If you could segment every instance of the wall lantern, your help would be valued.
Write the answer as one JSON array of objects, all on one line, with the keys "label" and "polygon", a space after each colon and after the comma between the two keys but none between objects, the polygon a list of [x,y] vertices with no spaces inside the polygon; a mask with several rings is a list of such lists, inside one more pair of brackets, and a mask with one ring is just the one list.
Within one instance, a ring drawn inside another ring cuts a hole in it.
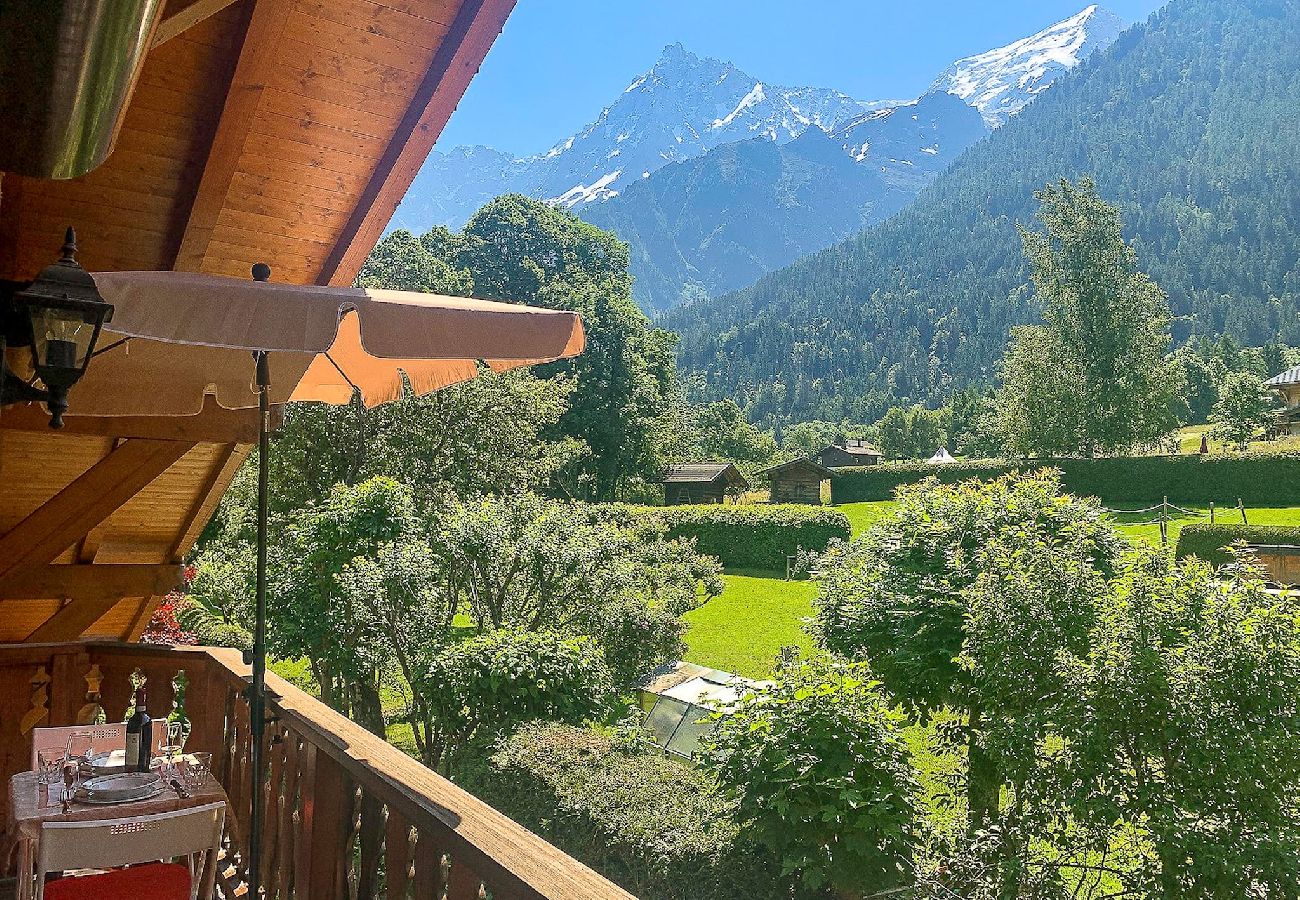
[{"label": "wall lantern", "polygon": [[9,358],[4,358],[3,379],[0,383],[0,405],[29,401],[45,402],[51,415],[50,428],[62,428],[68,391],[82,376],[91,358],[103,324],[111,320],[114,307],[103,300],[90,276],[74,258],[77,250],[74,230],[69,226],[60,259],[43,270],[34,281],[26,285],[10,285],[13,290],[0,303],[0,319],[3,323],[3,333],[0,337],[0,356],[4,356],[6,345],[26,350],[20,354],[31,358],[14,360],[19,372],[12,371]]}]

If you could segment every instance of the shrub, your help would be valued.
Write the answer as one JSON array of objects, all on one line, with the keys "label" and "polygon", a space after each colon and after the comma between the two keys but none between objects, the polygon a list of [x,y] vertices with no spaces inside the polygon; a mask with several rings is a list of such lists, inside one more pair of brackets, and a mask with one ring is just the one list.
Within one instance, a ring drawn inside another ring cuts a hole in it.
[{"label": "shrub", "polygon": [[1300,526],[1198,525],[1186,525],[1180,532],[1175,555],[1180,558],[1194,556],[1216,565],[1222,565],[1231,561],[1232,555],[1229,549],[1234,543],[1243,542],[1251,544],[1276,545],[1281,544],[1300,545]]},{"label": "shrub", "polygon": [[588,729],[536,722],[521,729],[492,755],[469,762],[458,781],[468,790],[644,900],[784,900],[793,896],[783,884],[776,861],[743,842],[733,817],[734,803],[713,792],[711,776],[685,762],[665,755],[659,750],[622,747],[608,736]]},{"label": "shrub", "polygon": [[914,847],[917,788],[901,734],[901,715],[894,712],[865,663],[795,662],[782,666],[776,682],[745,696],[735,708],[719,718],[718,728],[708,740],[702,762],[716,772],[723,788],[738,801],[736,814],[744,832],[781,859],[783,873],[796,874],[810,889],[830,885],[853,896],[894,887],[909,880]]},{"label": "shrub", "polygon": [[555,633],[500,630],[449,643],[434,657],[427,673],[412,686],[417,706],[428,712],[429,719],[415,737],[429,742],[426,764],[438,761],[447,773],[471,746],[486,743],[533,719],[548,719],[578,723],[601,715],[611,698],[614,687],[600,647],[587,637],[568,638]]},{"label": "shrub", "polygon": [[636,508],[645,515],[656,518],[666,526],[668,539],[694,538],[698,552],[717,557],[725,567],[784,570],[787,557],[796,553],[799,548],[821,553],[832,539],[849,539],[851,532],[849,520],[841,511],[818,507],[793,505],[736,504]]},{"label": "shrub", "polygon": [[1108,506],[1155,503],[1166,497],[1172,502],[1186,504],[1220,503],[1234,505],[1239,498],[1248,506],[1276,507],[1300,505],[1300,453],[1254,453],[1235,455],[1196,455],[1034,460],[1023,461],[985,460],[938,466],[915,462],[838,470],[832,480],[832,503],[890,500],[898,486],[933,477],[946,484],[977,478],[987,480],[1015,471],[1053,467],[1061,470],[1063,487],[1072,494],[1096,497]]}]

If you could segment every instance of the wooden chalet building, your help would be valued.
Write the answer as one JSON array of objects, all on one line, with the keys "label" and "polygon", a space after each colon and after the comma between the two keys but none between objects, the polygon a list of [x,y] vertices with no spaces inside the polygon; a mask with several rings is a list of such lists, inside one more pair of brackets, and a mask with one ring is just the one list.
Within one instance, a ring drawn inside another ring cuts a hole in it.
[{"label": "wooden chalet building", "polygon": [[663,477],[665,505],[705,504],[720,504],[726,502],[727,495],[739,493],[749,488],[749,483],[734,464],[717,462],[671,465]]},{"label": "wooden chalet building", "polygon": [[822,485],[834,475],[831,470],[812,459],[806,456],[768,468],[761,473],[770,481],[770,502],[775,503],[784,503],[818,505],[822,504]]},{"label": "wooden chalet building", "polygon": [[882,453],[867,441],[854,439],[842,439],[830,445],[811,457],[816,462],[829,469],[877,465],[883,458]]},{"label": "wooden chalet building", "polygon": [[1269,431],[1269,438],[1277,438],[1296,435],[1300,435],[1300,367],[1294,367],[1266,381],[1264,385],[1276,393],[1283,402],[1283,407],[1279,410]]},{"label": "wooden chalet building", "polygon": [[[87,271],[177,270],[248,278],[252,263],[268,262],[280,283],[350,286],[511,12],[513,0],[6,0],[0,6],[0,108],[10,113],[0,160],[0,280],[26,283],[57,258],[67,225],[76,227],[82,264]],[[261,831],[263,896],[269,900],[370,900],[375,897],[629,900],[629,894],[400,751],[279,678],[268,675],[267,770],[252,772],[247,668],[238,651],[136,644],[162,597],[179,584],[182,563],[259,433],[257,409],[227,410],[209,401],[192,415],[114,417],[80,405],[73,386],[66,428],[50,430],[48,413],[31,403],[0,408],[0,801],[8,811],[10,777],[31,767],[32,726],[72,725],[92,697],[118,720],[130,702],[132,672],[148,678],[150,708],[159,716],[170,707],[172,678],[182,668],[189,678],[190,749],[213,751],[213,771],[230,798],[216,897],[234,898],[246,892],[251,797],[259,790],[269,799]],[[0,879],[15,872],[14,834],[0,834]],[[10,343],[3,359],[18,367],[20,347]]]}]

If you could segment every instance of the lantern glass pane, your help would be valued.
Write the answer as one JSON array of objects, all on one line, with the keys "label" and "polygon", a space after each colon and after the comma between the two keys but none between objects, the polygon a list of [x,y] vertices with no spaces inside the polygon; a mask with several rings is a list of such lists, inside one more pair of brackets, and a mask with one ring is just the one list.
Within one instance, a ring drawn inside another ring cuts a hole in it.
[{"label": "lantern glass pane", "polygon": [[94,317],[78,310],[44,307],[33,307],[31,311],[36,364],[38,368],[54,370],[79,371],[84,367],[95,331]]}]

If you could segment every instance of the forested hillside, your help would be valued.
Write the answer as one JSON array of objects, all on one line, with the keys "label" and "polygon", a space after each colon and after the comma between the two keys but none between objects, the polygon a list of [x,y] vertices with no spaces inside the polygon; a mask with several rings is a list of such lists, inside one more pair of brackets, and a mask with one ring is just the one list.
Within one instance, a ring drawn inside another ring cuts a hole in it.
[{"label": "forested hillside", "polygon": [[892,402],[942,398],[957,386],[993,376],[1011,325],[1036,319],[1016,225],[1031,225],[1034,191],[1063,177],[1094,176],[1103,197],[1120,204],[1129,235],[1136,240],[1140,263],[1170,295],[1176,339],[1227,332],[1252,345],[1275,337],[1300,342],[1300,62],[1300,0],[1175,0],[1164,11],[1121,36],[985,141],[974,147],[905,211],[851,240],[770,275],[741,292],[688,306],[670,315],[665,324],[682,332],[682,368],[704,374],[711,394],[736,396],[754,416],[771,421],[850,418],[869,421]]}]

